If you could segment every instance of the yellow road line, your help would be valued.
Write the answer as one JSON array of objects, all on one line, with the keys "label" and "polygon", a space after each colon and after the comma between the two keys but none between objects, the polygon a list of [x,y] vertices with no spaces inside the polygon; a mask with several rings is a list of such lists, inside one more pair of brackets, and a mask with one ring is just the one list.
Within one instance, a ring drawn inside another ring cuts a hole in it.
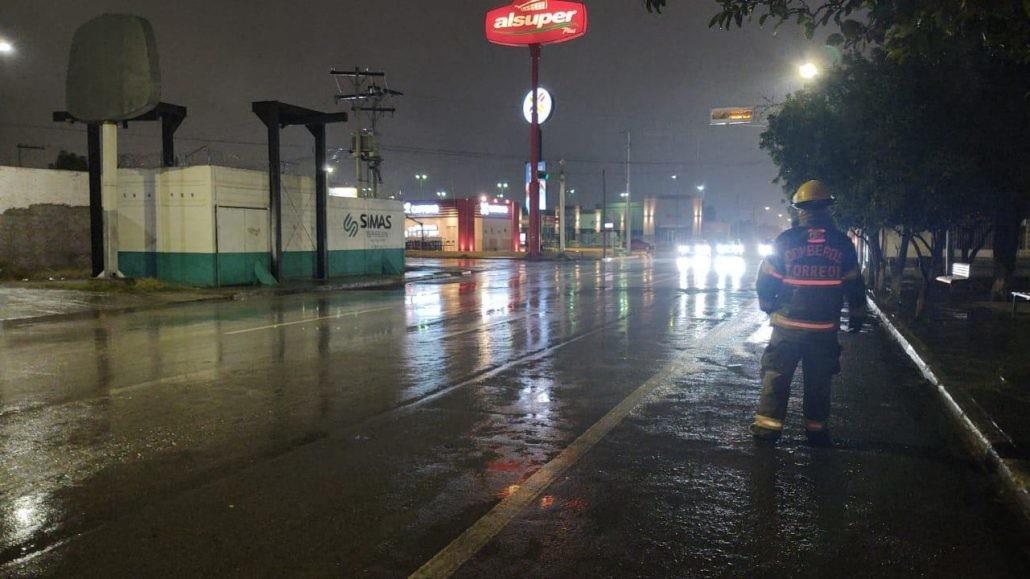
[{"label": "yellow road line", "polygon": [[392,305],[335,314],[324,316],[274,324],[234,331],[225,332],[224,335],[235,335],[252,332],[289,326],[314,322],[323,320],[341,318],[359,315],[392,309],[397,309],[398,304]]},{"label": "yellow road line", "polygon": [[[653,376],[637,388],[554,458],[518,487],[514,492],[499,503],[410,576],[412,578],[442,578],[450,576],[475,555],[487,544],[524,508],[530,504],[557,478],[572,466],[612,430],[648,396],[660,387],[671,383],[677,378],[689,373],[697,368],[696,353],[687,353],[667,363]],[[734,335],[734,330],[751,318],[744,314],[713,329],[705,337],[711,345]]]}]

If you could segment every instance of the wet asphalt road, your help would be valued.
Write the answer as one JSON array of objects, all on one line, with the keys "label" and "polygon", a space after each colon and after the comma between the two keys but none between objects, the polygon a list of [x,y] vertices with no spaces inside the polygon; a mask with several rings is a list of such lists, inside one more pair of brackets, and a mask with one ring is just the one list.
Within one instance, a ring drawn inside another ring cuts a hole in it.
[{"label": "wet asphalt road", "polygon": [[[796,399],[785,439],[775,448],[756,446],[745,433],[757,395],[757,358],[769,331],[754,302],[749,264],[732,258],[702,263],[659,259],[612,262],[602,279],[601,264],[478,262],[479,274],[457,281],[414,283],[402,290],[294,296],[192,306],[4,330],[0,404],[0,576],[43,575],[133,576],[246,575],[406,576],[443,551],[461,576],[732,576],[835,575],[1026,576],[1028,535],[986,476],[967,462],[936,398],[877,328],[845,337],[845,372],[835,389],[833,423],[838,449],[811,449],[802,444]],[[498,506],[524,495],[534,473],[548,471],[636,392],[642,403],[609,427],[475,552],[455,555],[446,546]]]}]

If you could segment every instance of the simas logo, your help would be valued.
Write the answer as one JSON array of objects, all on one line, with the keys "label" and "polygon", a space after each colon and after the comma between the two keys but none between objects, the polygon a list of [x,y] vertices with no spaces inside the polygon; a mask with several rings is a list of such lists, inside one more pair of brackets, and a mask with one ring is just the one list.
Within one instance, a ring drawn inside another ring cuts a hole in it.
[{"label": "simas logo", "polygon": [[368,231],[369,235],[384,235],[386,230],[392,229],[392,215],[374,214],[359,214],[357,221],[352,214],[348,213],[345,218],[343,223],[344,229],[348,236],[354,238],[358,233],[359,229]]},{"label": "simas logo", "polygon": [[352,214],[348,213],[344,220],[344,230],[348,236],[353,238],[357,235],[359,227],[357,222],[353,218]]},{"label": "simas logo", "polygon": [[538,44],[551,44],[563,42],[577,38],[585,34],[587,29],[587,9],[582,3],[560,0],[517,0],[511,5],[489,11],[486,18],[486,33],[488,41],[497,44],[512,46],[522,46]]}]

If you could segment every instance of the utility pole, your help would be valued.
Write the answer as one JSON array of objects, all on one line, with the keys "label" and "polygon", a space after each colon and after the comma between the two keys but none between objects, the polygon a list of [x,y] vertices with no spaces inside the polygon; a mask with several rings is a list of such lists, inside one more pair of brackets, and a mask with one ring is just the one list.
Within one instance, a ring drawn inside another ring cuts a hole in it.
[{"label": "utility pole", "polygon": [[[382,71],[361,70],[357,67],[349,71],[331,69],[330,74],[336,79],[338,92],[336,102],[346,101],[350,103],[353,119],[359,119],[363,112],[369,118],[369,128],[356,127],[353,135],[351,153],[355,163],[355,171],[359,196],[368,196],[378,198],[380,184],[382,180],[381,166],[383,160],[380,154],[377,139],[377,121],[386,113],[392,114],[396,112],[395,107],[383,106],[392,96],[404,96],[401,92],[390,89],[386,81],[386,73]],[[345,93],[340,78],[350,78],[352,93]]]},{"label": "utility pole", "polygon": [[607,258],[606,253],[608,229],[606,226],[607,220],[607,198],[606,175],[606,169],[602,169],[602,217],[600,227],[602,234],[602,249],[601,276],[600,289],[606,288],[607,274]]},{"label": "utility pole", "polygon": [[559,246],[560,254],[564,256],[566,249],[566,219],[565,206],[566,180],[564,171],[565,163],[563,158],[559,163],[559,203],[558,212],[559,234]]},{"label": "utility pole", "polygon": [[607,237],[608,231],[606,226],[607,224],[607,203],[606,180],[606,169],[602,169],[602,211],[600,227],[602,236],[602,264],[606,259]]},{"label": "utility pole", "polygon": [[625,246],[627,253],[631,253],[632,225],[632,216],[630,207],[632,199],[631,188],[631,175],[630,171],[631,153],[631,138],[630,131],[626,130],[626,163],[625,167],[626,181],[625,227]]}]

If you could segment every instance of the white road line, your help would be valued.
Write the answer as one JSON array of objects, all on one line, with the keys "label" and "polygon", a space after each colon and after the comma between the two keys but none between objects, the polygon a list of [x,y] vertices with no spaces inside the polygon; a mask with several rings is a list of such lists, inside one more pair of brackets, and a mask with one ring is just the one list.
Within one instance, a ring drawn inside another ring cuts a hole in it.
[{"label": "white road line", "polygon": [[314,322],[324,320],[341,318],[359,315],[392,309],[397,309],[398,305],[393,305],[341,313],[330,315],[274,324],[234,331],[225,332],[224,335],[237,335],[252,332]]},{"label": "white road line", "polygon": [[[475,555],[527,506],[533,502],[552,482],[570,468],[624,419],[648,396],[660,387],[670,384],[677,378],[689,373],[697,368],[696,353],[686,353],[667,364],[648,380],[639,386],[616,406],[575,440],[557,456],[533,474],[513,492],[411,575],[410,578],[442,578],[450,576]],[[745,314],[720,325],[708,332],[703,339],[716,343],[729,339],[735,339],[740,325],[750,323],[753,318]]]}]

